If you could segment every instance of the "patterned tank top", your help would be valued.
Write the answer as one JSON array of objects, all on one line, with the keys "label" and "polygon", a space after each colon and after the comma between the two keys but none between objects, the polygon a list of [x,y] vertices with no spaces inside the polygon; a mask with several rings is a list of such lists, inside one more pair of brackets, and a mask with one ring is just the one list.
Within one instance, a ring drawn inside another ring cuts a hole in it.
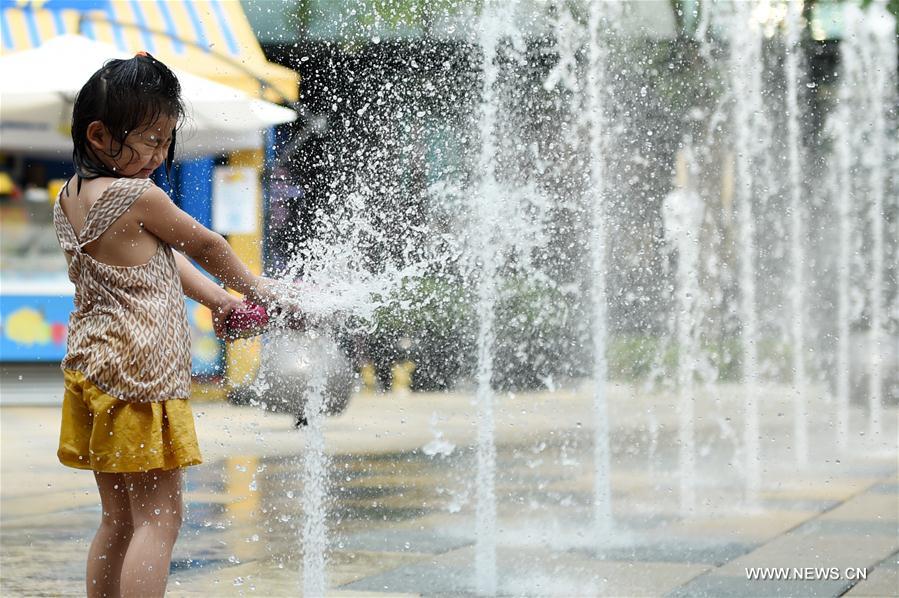
[{"label": "patterned tank top", "polygon": [[135,266],[114,266],[99,261],[84,252],[83,248],[100,237],[153,183],[147,179],[120,178],[115,180],[91,206],[80,235],[76,234],[57,197],[54,209],[54,225],[61,248],[70,256],[68,276],[75,286],[74,308],[69,323],[67,352],[61,368],[78,371],[109,395],[130,402],[151,402],[190,397],[190,339],[183,291],[172,248],[161,242],[153,256],[147,263]]}]

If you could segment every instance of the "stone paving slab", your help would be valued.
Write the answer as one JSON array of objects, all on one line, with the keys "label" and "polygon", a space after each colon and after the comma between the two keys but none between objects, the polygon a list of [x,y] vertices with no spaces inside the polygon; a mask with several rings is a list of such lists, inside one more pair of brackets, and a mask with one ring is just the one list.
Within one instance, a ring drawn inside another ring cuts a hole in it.
[{"label": "stone paving slab", "polygon": [[70,527],[62,526],[47,529],[36,526],[32,529],[5,531],[2,537],[3,559],[2,575],[0,579],[0,595],[13,597],[24,596],[44,596],[48,597],[65,596],[85,596],[84,577],[85,561],[90,542],[88,535]]},{"label": "stone paving slab", "polygon": [[877,483],[868,489],[868,493],[884,494],[888,494],[899,495],[899,483],[889,482],[884,482],[882,483]]},{"label": "stone paving slab", "polygon": [[764,598],[777,597],[794,598],[839,596],[852,586],[852,581],[843,580],[827,581],[785,580],[748,580],[744,577],[738,577],[719,575],[707,575],[698,578],[681,588],[666,594],[666,598],[693,598],[697,596],[724,596],[736,598]]},{"label": "stone paving slab", "polygon": [[698,564],[706,564],[712,566],[719,566],[752,551],[757,545],[738,542],[722,542],[671,540],[651,541],[646,539],[646,544],[605,548],[587,553],[591,559],[636,562],[656,562]]},{"label": "stone paving slab", "polygon": [[891,569],[899,569],[899,552],[896,552],[888,557],[882,562],[877,566],[882,568]]},{"label": "stone paving slab", "polygon": [[[841,596],[858,583],[858,575],[849,569],[866,569],[870,578],[859,583],[858,591],[873,595],[890,596],[899,594],[899,585],[888,586],[895,577],[884,564],[893,562],[899,545],[899,496],[883,492],[882,483],[869,487],[877,490],[860,493],[834,508],[775,538],[757,549],[695,579],[670,594],[672,598],[698,595],[771,596]],[[747,574],[748,568],[795,568],[836,568],[837,575],[812,573],[813,578],[799,578],[793,573],[789,579],[750,580]],[[889,587],[887,594],[881,591]]]},{"label": "stone paving slab", "polygon": [[899,494],[880,492],[875,493],[867,492],[849,500],[822,514],[821,518],[827,520],[880,521],[887,525],[899,521]]},{"label": "stone paving slab", "polygon": [[[253,595],[262,597],[297,596],[301,594],[302,582],[302,558],[286,563],[276,563],[262,559],[221,567],[200,567],[193,570],[173,571],[168,594],[175,596],[224,596]],[[356,551],[350,552],[337,551],[333,554],[329,563],[328,580],[331,587],[326,596],[355,596],[372,595],[385,596],[381,591],[370,593],[340,588],[358,580],[421,561],[423,556],[397,553]],[[389,595],[419,595],[414,593]]]},{"label": "stone paving slab", "polygon": [[788,511],[772,510],[760,515],[747,515],[741,516],[734,514],[724,516],[683,520],[674,523],[666,529],[666,533],[677,537],[692,538],[703,538],[729,536],[756,543],[761,544],[792,529],[818,514],[814,511]]},{"label": "stone paving slab", "polygon": [[[781,500],[807,500],[830,501],[843,501],[879,483],[881,478],[877,477],[860,477],[856,472],[855,477],[844,479],[834,479],[832,470],[827,470],[816,476],[812,477],[807,475],[784,481],[777,480],[775,487],[767,486],[761,494],[762,499]],[[825,476],[831,478],[829,484],[821,484],[821,479]]]},{"label": "stone paving slab", "polygon": [[856,535],[865,537],[876,535],[882,535],[895,536],[899,535],[899,520],[890,522],[829,519],[819,517],[802,525],[794,531],[794,533],[811,534],[818,536],[831,535]]},{"label": "stone paving slab", "polygon": [[337,550],[332,555],[327,575],[331,589],[338,589],[361,579],[413,563],[421,562],[431,556],[403,552],[397,552],[379,551],[375,552],[354,550],[349,551]]},{"label": "stone paving slab", "polygon": [[880,566],[869,573],[865,580],[861,581],[854,586],[844,595],[853,598],[877,598],[894,597],[899,596],[899,568],[892,568]]},{"label": "stone paving slab", "polygon": [[37,495],[23,496],[3,500],[2,514],[0,518],[4,525],[13,523],[17,520],[25,518],[42,517],[45,513],[72,510],[83,508],[97,507],[97,494],[88,490],[80,490],[73,492],[48,492]]},{"label": "stone paving slab", "polygon": [[340,543],[346,551],[372,551],[435,554],[445,553],[462,547],[471,544],[475,539],[465,537],[442,534],[433,530],[413,530],[392,528],[382,530],[366,531],[341,536]]},{"label": "stone paving slab", "polygon": [[[636,596],[658,596],[663,594],[666,588],[679,585],[708,569],[706,565],[643,562],[641,563],[593,560],[573,553],[560,554],[537,550],[522,551],[499,547],[498,552],[499,594],[505,596],[584,596],[589,595]],[[427,586],[423,596],[475,596],[474,548],[468,547],[363,579],[345,586],[349,589],[382,592],[389,595]]]},{"label": "stone paving slab", "polygon": [[790,533],[776,538],[770,542],[746,555],[729,562],[717,570],[716,574],[724,575],[743,576],[747,567],[849,567],[871,567],[899,548],[899,538],[890,535],[814,534]]},{"label": "stone paving slab", "polygon": [[[691,595],[714,586],[757,597],[760,590],[836,596],[845,585],[765,582],[747,585],[742,564],[797,565],[801,555],[869,567],[869,578],[850,590],[874,595],[894,580],[897,547],[889,524],[896,521],[896,454],[858,446],[842,457],[835,453],[824,411],[814,413],[820,425],[811,428],[815,450],[808,468],[796,468],[785,450],[790,427],[763,414],[763,434],[781,439],[765,446],[763,486],[759,503],[746,503],[731,440],[721,439],[716,429],[698,428],[698,446],[710,450],[697,475],[697,509],[684,515],[679,507],[675,414],[668,397],[638,397],[628,388],[610,393],[613,436],[612,508],[617,529],[599,553],[589,544],[593,480],[589,395],[582,392],[559,395],[497,395],[498,568],[501,591],[514,596],[582,595],[589,592],[617,596]],[[328,419],[325,430],[330,462],[326,475],[330,486],[328,554],[329,596],[465,595],[473,589],[476,491],[473,484],[475,429],[470,396],[459,394],[356,397],[343,415]],[[175,550],[169,596],[296,596],[301,594],[302,458],[306,435],[293,429],[291,416],[220,404],[194,403],[204,464],[186,471],[186,520]],[[69,470],[56,463],[56,409],[2,408],[2,475],[1,494],[3,595],[82,596],[84,559],[99,518],[99,504],[91,472]],[[650,459],[645,413],[651,405],[662,429]],[[426,455],[422,448],[439,436],[455,445],[449,455]],[[722,411],[712,395],[705,404],[715,413]],[[854,410],[854,421],[865,422]]]}]

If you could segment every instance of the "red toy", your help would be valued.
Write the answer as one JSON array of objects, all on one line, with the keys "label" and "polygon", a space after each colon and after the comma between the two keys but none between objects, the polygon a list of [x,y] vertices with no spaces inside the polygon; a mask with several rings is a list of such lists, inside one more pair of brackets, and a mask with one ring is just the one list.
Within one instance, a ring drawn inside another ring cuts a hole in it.
[{"label": "red toy", "polygon": [[225,322],[227,339],[246,338],[261,334],[276,326],[284,326],[295,329],[301,330],[305,328],[304,318],[298,313],[288,313],[282,318],[280,309],[274,308],[271,312],[261,305],[249,302],[245,302],[243,306],[232,311]]}]

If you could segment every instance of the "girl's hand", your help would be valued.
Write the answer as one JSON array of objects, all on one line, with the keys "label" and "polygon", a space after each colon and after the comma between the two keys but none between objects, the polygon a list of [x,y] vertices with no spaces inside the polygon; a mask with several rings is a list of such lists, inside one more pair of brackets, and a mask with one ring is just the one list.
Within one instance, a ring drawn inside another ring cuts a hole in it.
[{"label": "girl's hand", "polygon": [[296,288],[292,285],[288,283],[274,279],[261,276],[257,276],[251,291],[246,295],[246,300],[263,306],[272,311],[290,310],[289,306],[297,301],[298,297]]},{"label": "girl's hand", "polygon": [[241,300],[227,293],[223,293],[221,298],[212,310],[214,332],[217,338],[224,340],[230,340],[226,328],[226,323],[231,313],[243,304]]},{"label": "girl's hand", "polygon": [[305,330],[308,323],[298,303],[298,292],[296,287],[287,283],[274,279],[258,276],[253,291],[247,296],[247,300],[263,306],[271,316],[284,317],[284,323],[295,330]]},{"label": "girl's hand", "polygon": [[277,305],[279,296],[278,289],[279,283],[273,279],[261,276],[257,276],[251,291],[247,295],[247,300],[256,303],[265,307],[271,307]]}]

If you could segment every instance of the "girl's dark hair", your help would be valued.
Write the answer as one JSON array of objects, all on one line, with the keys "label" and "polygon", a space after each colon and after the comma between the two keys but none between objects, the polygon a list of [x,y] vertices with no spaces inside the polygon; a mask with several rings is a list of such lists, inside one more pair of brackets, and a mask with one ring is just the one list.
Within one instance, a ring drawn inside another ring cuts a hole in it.
[{"label": "girl's dark hair", "polygon": [[[180,83],[174,73],[166,66],[147,53],[143,52],[130,59],[115,59],[107,61],[102,68],[95,72],[78,93],[74,102],[71,131],[73,142],[73,160],[78,178],[78,192],[82,181],[105,176],[120,178],[122,174],[107,167],[97,156],[87,139],[88,126],[94,121],[101,121],[119,146],[118,153],[113,157],[118,157],[127,146],[125,140],[129,133],[148,123],[152,123],[162,115],[174,117],[179,124],[184,114]],[[176,131],[173,131],[171,144],[165,162],[167,175],[169,173],[174,159]]]}]

